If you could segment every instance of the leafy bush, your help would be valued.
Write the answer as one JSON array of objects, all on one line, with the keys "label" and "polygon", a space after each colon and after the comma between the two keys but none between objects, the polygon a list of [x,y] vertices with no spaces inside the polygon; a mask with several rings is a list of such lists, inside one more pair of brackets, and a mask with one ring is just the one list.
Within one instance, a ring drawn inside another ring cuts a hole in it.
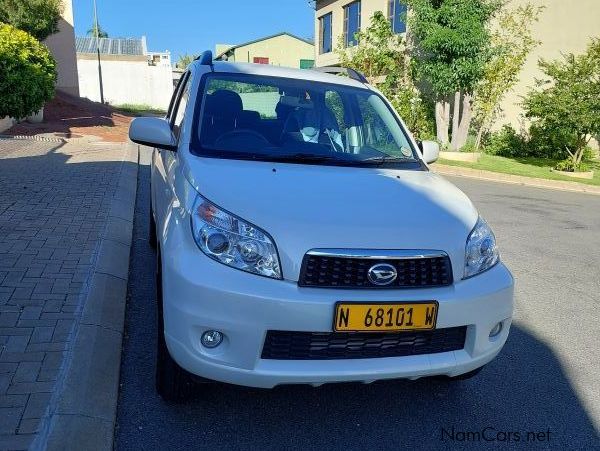
[{"label": "leafy bush", "polygon": [[0,22],[4,22],[9,24],[30,34],[38,40],[41,41],[45,39],[50,35],[58,31],[58,24],[62,10],[62,5],[61,0],[0,0]]},{"label": "leafy bush", "polygon": [[[527,135],[520,134],[511,125],[505,125],[500,131],[488,134],[483,141],[483,146],[485,153],[511,158],[522,157],[532,157],[549,159],[554,160],[564,160],[571,157],[567,150],[570,146],[574,146],[573,135],[561,128],[550,129],[545,127],[541,127],[537,124],[532,124]],[[593,157],[593,151],[587,146],[583,151],[581,162],[590,161]]]},{"label": "leafy bush", "polygon": [[568,172],[584,172],[589,171],[589,165],[586,163],[580,163],[579,165],[575,165],[572,159],[570,158],[561,161],[556,164],[555,169],[558,170]]},{"label": "leafy bush", "polygon": [[0,23],[0,84],[0,117],[9,116],[19,119],[39,111],[46,101],[50,100],[54,95],[56,76],[56,64],[48,49],[27,33],[5,24]]},{"label": "leafy bush", "polygon": [[565,159],[569,157],[568,149],[574,149],[577,145],[576,138],[569,130],[564,127],[551,127],[538,123],[533,123],[530,127],[529,131],[528,144],[526,152],[527,156],[533,156],[552,159]]},{"label": "leafy bush", "polygon": [[600,39],[594,39],[582,55],[565,54],[561,60],[551,62],[540,61],[539,65],[546,78],[537,82],[537,89],[530,92],[525,99],[524,104],[526,116],[532,120],[532,141],[536,139],[536,134],[552,139],[550,142],[537,140],[538,145],[551,145],[556,152],[566,152],[573,162],[573,167],[577,168],[582,162],[585,149],[593,136],[600,136],[600,65]]},{"label": "leafy bush", "polygon": [[494,133],[490,133],[486,138],[484,142],[484,151],[489,154],[508,157],[531,156],[527,139],[515,131],[513,127],[509,125],[505,125],[500,131]]}]

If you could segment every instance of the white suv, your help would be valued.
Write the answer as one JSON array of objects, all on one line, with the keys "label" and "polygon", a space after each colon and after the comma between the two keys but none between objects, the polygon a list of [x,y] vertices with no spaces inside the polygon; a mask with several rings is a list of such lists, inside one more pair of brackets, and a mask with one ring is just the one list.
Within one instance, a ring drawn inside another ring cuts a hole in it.
[{"label": "white suv", "polygon": [[389,102],[356,71],[343,69],[307,70],[214,61],[207,51],[184,73],[165,118],[138,118],[131,124],[130,139],[152,147],[152,242],[157,244],[158,329],[157,388],[162,397],[179,400],[193,377],[256,387],[401,378],[415,379],[426,376],[470,377],[498,354],[507,339],[513,311],[513,277],[500,260],[493,233],[463,192],[427,168],[439,156],[437,143],[415,141]]}]

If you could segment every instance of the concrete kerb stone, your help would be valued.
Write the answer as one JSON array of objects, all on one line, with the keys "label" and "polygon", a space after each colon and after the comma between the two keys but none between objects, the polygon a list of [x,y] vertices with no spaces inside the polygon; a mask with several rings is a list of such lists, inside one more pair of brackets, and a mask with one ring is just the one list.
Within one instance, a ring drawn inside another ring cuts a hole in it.
[{"label": "concrete kerb stone", "polygon": [[70,349],[47,415],[32,448],[55,450],[112,450],[119,389],[120,366],[129,265],[137,184],[138,156],[138,145],[129,142],[124,156],[117,190],[113,198],[108,220],[98,247],[95,269],[91,275],[86,298],[82,301],[80,318],[73,333],[75,338]]}]

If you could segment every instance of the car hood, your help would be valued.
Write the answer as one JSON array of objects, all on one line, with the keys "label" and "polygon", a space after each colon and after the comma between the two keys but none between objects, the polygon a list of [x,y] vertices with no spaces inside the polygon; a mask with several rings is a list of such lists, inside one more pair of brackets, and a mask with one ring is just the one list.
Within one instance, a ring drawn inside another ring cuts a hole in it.
[{"label": "car hood", "polygon": [[198,192],[217,205],[265,230],[274,238],[280,257],[284,279],[298,281],[302,260],[307,251],[318,248],[376,249],[416,249],[445,251],[451,258],[455,280],[462,278],[466,240],[477,220],[478,214],[471,202],[459,189],[438,175],[427,171],[402,170],[274,163],[206,158],[194,158],[187,161],[182,168],[185,176]]}]

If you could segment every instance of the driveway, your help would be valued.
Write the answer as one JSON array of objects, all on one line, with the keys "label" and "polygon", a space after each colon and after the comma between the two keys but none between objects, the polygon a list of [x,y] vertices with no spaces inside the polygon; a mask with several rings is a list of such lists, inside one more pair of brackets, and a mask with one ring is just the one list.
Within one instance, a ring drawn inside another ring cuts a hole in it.
[{"label": "driveway", "polygon": [[354,384],[327,385],[322,387],[288,386],[265,390],[220,385],[200,386],[191,400],[182,406],[164,403],[154,392],[155,315],[154,288],[154,254],[147,244],[149,193],[148,154],[144,154],[140,168],[129,291],[116,442],[117,450],[140,449],[378,449],[503,448],[600,449],[598,430],[600,423],[600,352],[598,346],[600,290],[600,197],[457,178],[451,180],[467,193],[496,231],[504,260],[512,269],[516,279],[517,306],[513,330],[503,353],[475,379],[455,383],[428,380],[379,382],[370,385]]}]

